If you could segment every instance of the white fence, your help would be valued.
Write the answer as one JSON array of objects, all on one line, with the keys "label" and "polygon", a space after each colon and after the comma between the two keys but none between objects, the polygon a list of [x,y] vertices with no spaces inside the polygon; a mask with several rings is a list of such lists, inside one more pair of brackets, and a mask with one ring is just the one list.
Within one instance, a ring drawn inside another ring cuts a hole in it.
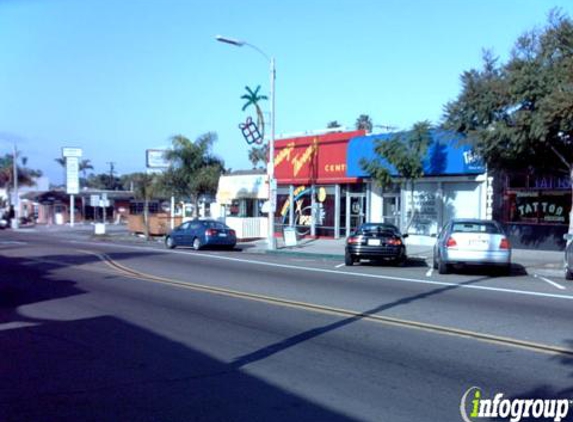
[{"label": "white fence", "polygon": [[268,221],[266,217],[247,217],[243,218],[239,217],[226,217],[225,222],[228,226],[235,230],[238,239],[248,239],[263,238],[267,237],[268,227]]}]

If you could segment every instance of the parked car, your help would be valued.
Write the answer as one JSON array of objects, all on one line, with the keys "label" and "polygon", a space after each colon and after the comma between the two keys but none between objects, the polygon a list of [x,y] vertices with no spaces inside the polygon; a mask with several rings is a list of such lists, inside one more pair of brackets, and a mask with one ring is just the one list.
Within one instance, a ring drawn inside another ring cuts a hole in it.
[{"label": "parked car", "polygon": [[564,238],[567,242],[565,250],[565,279],[569,280],[573,280],[573,234],[564,234]]},{"label": "parked car", "polygon": [[498,222],[491,220],[467,219],[453,219],[444,226],[437,239],[433,252],[433,266],[441,274],[447,274],[453,266],[466,265],[500,266],[504,273],[509,274],[511,269],[511,245],[502,228]]},{"label": "parked car", "polygon": [[183,223],[166,236],[165,243],[166,247],[171,249],[181,246],[189,246],[196,250],[206,247],[220,247],[228,249],[233,249],[237,241],[235,231],[226,225],[216,220],[198,220],[198,219]]},{"label": "parked car", "polygon": [[350,266],[362,259],[377,260],[390,260],[397,264],[403,264],[407,259],[406,247],[403,239],[409,236],[406,234],[402,235],[397,227],[393,225],[384,223],[365,223],[360,226],[346,239],[345,254],[345,265]]}]

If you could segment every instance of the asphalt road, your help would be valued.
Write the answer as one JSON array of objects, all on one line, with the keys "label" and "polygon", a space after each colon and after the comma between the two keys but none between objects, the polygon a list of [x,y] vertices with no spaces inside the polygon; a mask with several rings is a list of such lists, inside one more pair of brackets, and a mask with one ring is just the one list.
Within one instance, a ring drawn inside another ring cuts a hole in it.
[{"label": "asphalt road", "polygon": [[[480,387],[485,398],[500,392],[510,398],[573,398],[573,291],[568,285],[565,291],[528,276],[502,277],[477,271],[441,277],[414,260],[404,268],[368,266],[345,268],[332,261],[230,252],[200,252],[64,240],[60,238],[4,231],[0,237],[0,421],[420,421],[461,421],[460,400],[469,387]],[[573,421],[573,403],[567,419]]]}]

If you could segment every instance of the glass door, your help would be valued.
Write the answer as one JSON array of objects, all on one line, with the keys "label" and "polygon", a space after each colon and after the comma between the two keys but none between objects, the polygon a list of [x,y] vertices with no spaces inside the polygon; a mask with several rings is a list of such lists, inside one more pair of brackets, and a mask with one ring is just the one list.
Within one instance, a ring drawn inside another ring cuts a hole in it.
[{"label": "glass door", "polygon": [[346,211],[350,214],[350,230],[352,231],[365,222],[366,200],[366,196],[362,192],[357,194],[350,194],[350,209]]},{"label": "glass door", "polygon": [[399,228],[400,226],[400,199],[399,195],[389,195],[383,197],[383,222],[386,223],[392,224]]}]

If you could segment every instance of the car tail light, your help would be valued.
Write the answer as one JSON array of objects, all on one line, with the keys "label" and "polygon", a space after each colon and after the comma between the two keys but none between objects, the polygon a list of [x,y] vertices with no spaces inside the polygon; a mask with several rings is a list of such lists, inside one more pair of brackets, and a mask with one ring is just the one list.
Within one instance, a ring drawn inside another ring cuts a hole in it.
[{"label": "car tail light", "polygon": [[510,249],[510,243],[508,239],[504,237],[503,239],[502,237],[499,247],[501,249]]},{"label": "car tail light", "polygon": [[236,236],[236,234],[235,230],[229,230],[229,234],[234,237]]},{"label": "car tail light", "polygon": [[395,246],[399,246],[402,245],[402,241],[398,238],[392,238],[387,241],[387,244]]},{"label": "car tail light", "polygon": [[208,229],[205,231],[205,235],[208,236],[215,236],[217,233],[218,232],[214,229]]},{"label": "car tail light", "polygon": [[457,243],[454,238],[450,237],[449,237],[446,243],[446,247],[449,248],[457,247]]},{"label": "car tail light", "polygon": [[359,237],[355,236],[352,236],[348,238],[347,241],[348,244],[356,244],[361,243],[361,239]]}]

